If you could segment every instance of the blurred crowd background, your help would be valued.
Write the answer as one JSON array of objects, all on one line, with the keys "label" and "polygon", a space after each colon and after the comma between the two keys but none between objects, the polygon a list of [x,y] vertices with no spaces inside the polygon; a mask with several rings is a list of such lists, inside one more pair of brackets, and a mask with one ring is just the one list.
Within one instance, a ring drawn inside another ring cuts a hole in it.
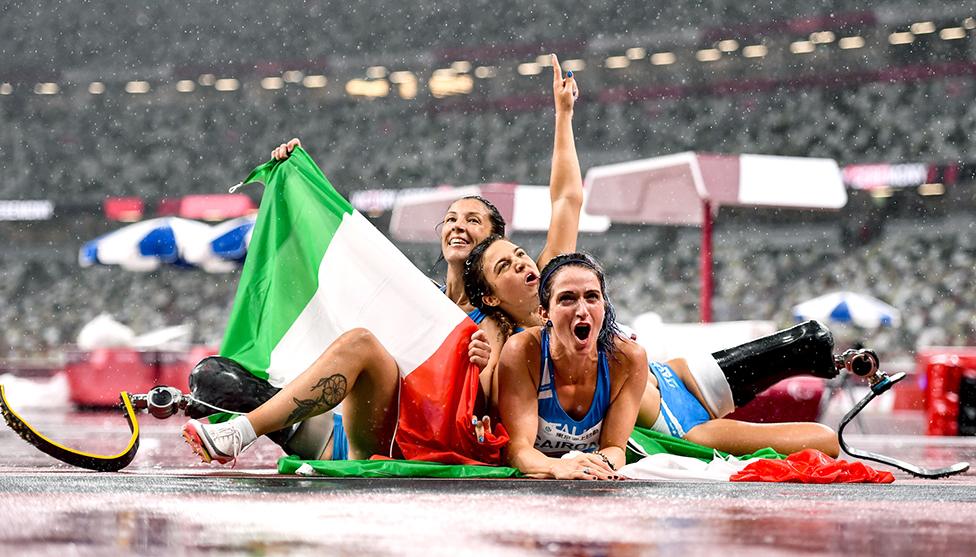
[{"label": "blurred crowd background", "polygon": [[[123,10],[107,0],[72,3],[12,0],[0,23],[0,200],[51,200],[55,211],[49,220],[0,222],[0,359],[57,358],[83,324],[106,311],[138,332],[181,323],[193,323],[195,342],[218,345],[239,276],[169,269],[143,274],[77,266],[80,243],[117,227],[101,210],[106,197],[133,196],[154,204],[188,194],[223,193],[264,160],[277,143],[298,136],[340,192],[501,182],[547,184],[552,140],[551,73],[539,57],[556,50],[568,68],[575,68],[582,92],[573,120],[583,172],[592,166],[685,151],[830,157],[842,164],[923,164],[933,169],[924,181],[942,186],[924,191],[909,183],[850,190],[850,204],[836,214],[722,209],[716,223],[715,320],[763,319],[789,325],[791,305],[835,289],[875,295],[903,311],[903,326],[871,333],[870,342],[887,356],[909,356],[921,345],[976,345],[976,177],[976,62],[974,2],[705,1],[665,3],[595,0],[582,5],[554,1],[523,3],[476,0],[463,3],[377,1],[352,5],[331,0],[284,3],[273,8],[256,3],[165,0]],[[667,322],[695,322],[698,317],[698,229],[615,224],[607,233],[585,235],[580,244],[608,266],[612,296],[624,321],[654,310]],[[402,244],[403,251],[434,278],[443,275],[434,245]],[[543,238],[524,234],[515,240],[537,247]],[[379,212],[371,215],[383,230],[389,217]]]}]

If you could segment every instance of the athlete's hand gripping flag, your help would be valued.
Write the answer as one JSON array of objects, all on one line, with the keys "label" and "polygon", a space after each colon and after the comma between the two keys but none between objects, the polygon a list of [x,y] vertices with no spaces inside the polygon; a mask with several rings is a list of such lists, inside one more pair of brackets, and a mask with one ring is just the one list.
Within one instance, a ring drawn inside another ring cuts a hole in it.
[{"label": "athlete's hand gripping flag", "polygon": [[484,441],[480,443],[471,424],[478,392],[478,368],[468,362],[468,342],[477,326],[334,189],[306,152],[298,146],[286,160],[269,162],[255,169],[244,183],[263,182],[266,187],[220,353],[280,387],[304,371],[339,335],[358,326],[370,330],[396,360],[401,372],[400,409],[396,441],[404,458],[451,463],[499,463],[507,437],[502,428],[484,432]]}]

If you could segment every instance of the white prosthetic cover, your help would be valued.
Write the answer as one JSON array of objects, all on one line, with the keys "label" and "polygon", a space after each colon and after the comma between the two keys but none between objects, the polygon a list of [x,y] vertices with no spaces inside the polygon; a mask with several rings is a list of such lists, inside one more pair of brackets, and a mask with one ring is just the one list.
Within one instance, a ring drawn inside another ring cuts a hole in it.
[{"label": "white prosthetic cover", "polygon": [[707,409],[715,418],[720,418],[735,410],[731,388],[723,371],[713,356],[709,352],[688,356],[684,358],[692,375],[696,382],[706,403]]}]

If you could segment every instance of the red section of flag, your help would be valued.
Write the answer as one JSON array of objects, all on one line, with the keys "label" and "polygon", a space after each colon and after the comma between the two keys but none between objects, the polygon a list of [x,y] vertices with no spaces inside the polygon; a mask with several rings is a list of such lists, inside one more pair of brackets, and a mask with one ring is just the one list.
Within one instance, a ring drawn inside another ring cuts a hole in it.
[{"label": "red section of flag", "polygon": [[748,465],[742,470],[731,477],[729,481],[750,482],[784,482],[818,484],[837,483],[891,483],[895,480],[891,473],[878,471],[860,462],[850,462],[832,458],[815,449],[807,449],[788,456],[785,460],[761,459]]},{"label": "red section of flag", "polygon": [[480,391],[478,367],[468,362],[467,351],[470,337],[478,327],[468,318],[457,326],[430,358],[406,377],[401,383],[399,418],[396,441],[405,459],[420,460],[450,464],[479,464],[502,465],[502,450],[508,441],[508,434],[500,424],[495,424],[492,431],[485,431],[484,442],[479,443],[471,421],[473,416],[481,417],[478,402]]}]

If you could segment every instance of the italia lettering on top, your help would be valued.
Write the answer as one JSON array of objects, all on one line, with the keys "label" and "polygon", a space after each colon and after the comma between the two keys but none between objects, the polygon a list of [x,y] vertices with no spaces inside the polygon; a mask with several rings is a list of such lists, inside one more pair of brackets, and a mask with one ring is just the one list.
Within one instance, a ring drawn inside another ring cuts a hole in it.
[{"label": "italia lettering on top", "polygon": [[671,369],[667,367],[663,366],[660,369],[661,376],[663,380],[667,383],[667,385],[673,388],[678,388],[677,382]]},{"label": "italia lettering on top", "polygon": [[552,441],[547,439],[536,444],[536,448],[544,452],[549,451],[568,452],[574,450],[584,452],[594,450],[597,448],[595,442]]},{"label": "italia lettering on top", "polygon": [[543,428],[544,432],[558,438],[564,439],[581,438],[585,439],[593,436],[599,431],[595,427],[587,429],[583,429],[577,425],[561,423],[550,423],[546,422]]}]

